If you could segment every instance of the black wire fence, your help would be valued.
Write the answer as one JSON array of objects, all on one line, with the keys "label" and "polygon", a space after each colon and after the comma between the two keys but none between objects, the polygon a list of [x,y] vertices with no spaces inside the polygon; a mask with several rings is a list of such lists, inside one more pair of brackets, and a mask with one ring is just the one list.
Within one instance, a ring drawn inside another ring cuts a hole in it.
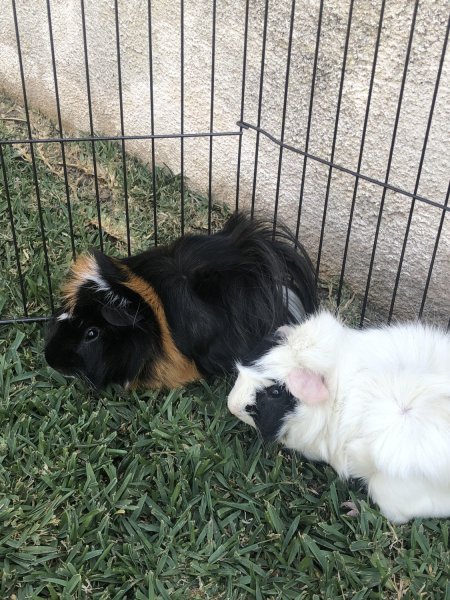
[{"label": "black wire fence", "polygon": [[[55,136],[40,138],[33,135],[24,52],[33,61],[33,45],[23,43],[28,32],[21,25],[17,0],[12,0],[10,13],[14,31],[21,93],[26,125],[26,136],[0,139],[1,185],[2,201],[8,214],[9,230],[6,243],[14,248],[17,287],[20,291],[21,311],[1,316],[0,324],[43,321],[55,307],[54,268],[48,252],[49,242],[42,207],[41,185],[35,150],[40,144],[60,146],[70,250],[73,259],[78,251],[72,216],[74,201],[66,152],[69,145],[77,143],[89,144],[91,151],[99,248],[104,249],[103,213],[98,170],[98,143],[114,141],[119,145],[122,163],[123,217],[126,229],[126,248],[129,254],[133,251],[129,206],[128,150],[130,142],[146,141],[150,143],[149,166],[154,200],[152,204],[152,242],[158,245],[160,220],[157,199],[157,147],[161,140],[172,140],[178,145],[180,173],[180,235],[187,230],[185,177],[188,139],[206,140],[208,150],[205,164],[208,206],[207,232],[212,232],[212,205],[218,194],[214,190],[215,161],[220,159],[219,138],[234,138],[234,155],[224,157],[235,173],[227,185],[234,190],[232,208],[249,207],[253,215],[258,209],[261,195],[266,195],[264,209],[271,208],[275,230],[278,219],[287,215],[294,230],[308,246],[307,236],[302,235],[308,181],[316,172],[311,166],[322,169],[323,184],[320,196],[316,198],[315,237],[317,243],[309,247],[319,279],[325,278],[330,271],[324,249],[327,242],[327,228],[335,219],[332,197],[336,174],[347,177],[346,189],[349,194],[345,224],[340,226],[329,244],[339,246],[339,264],[334,269],[333,291],[338,306],[342,303],[349,271],[359,282],[358,320],[362,326],[368,318],[380,237],[385,219],[390,219],[388,193],[401,200],[406,220],[396,242],[399,252],[388,261],[384,257],[377,268],[393,273],[384,312],[383,320],[394,319],[412,226],[419,206],[433,212],[435,226],[424,228],[424,235],[431,236],[429,256],[422,257],[421,289],[412,302],[414,315],[450,324],[448,294],[450,256],[441,241],[450,231],[445,228],[450,192],[449,173],[437,172],[436,177],[445,177],[446,192],[444,197],[429,197],[429,193],[420,193],[429,140],[439,98],[444,109],[449,87],[448,40],[450,20],[436,27],[436,43],[439,47],[430,60],[429,73],[433,79],[431,96],[422,102],[420,117],[424,124],[420,154],[410,188],[397,183],[391,177],[399,147],[398,140],[415,45],[420,46],[420,33],[416,31],[421,5],[418,0],[397,4],[410,12],[400,79],[395,83],[396,107],[390,130],[386,132],[389,151],[381,175],[364,168],[367,137],[374,118],[373,99],[376,92],[380,50],[386,28],[386,0],[370,3],[377,16],[377,25],[370,30],[371,63],[358,81],[365,100],[360,130],[355,127],[353,142],[356,161],[343,162],[339,149],[343,105],[349,73],[355,78],[352,51],[355,10],[361,9],[355,0],[346,3],[346,20],[339,25],[343,33],[339,43],[342,51],[339,72],[335,72],[334,115],[326,153],[317,152],[311,145],[318,90],[324,81],[324,24],[329,8],[323,0],[314,3],[314,36],[305,50],[310,56],[309,84],[302,87],[308,117],[302,127],[303,139],[288,135],[289,125],[297,118],[289,96],[299,74],[293,64],[293,45],[298,44],[306,4],[300,1],[246,0],[239,13],[239,22],[232,24],[240,36],[240,47],[235,49],[241,64],[239,109],[235,116],[235,127],[225,130],[216,129],[218,71],[217,40],[224,23],[216,15],[222,1],[210,0],[210,57],[206,80],[209,87],[209,126],[206,131],[191,131],[186,126],[186,37],[196,33],[185,28],[185,9],[195,7],[196,1],[180,0],[179,21],[172,26],[179,29],[179,97],[179,118],[177,130],[166,133],[158,132],[155,123],[155,102],[159,93],[153,73],[159,57],[155,52],[154,37],[165,35],[152,13],[157,2],[147,1],[146,10],[150,123],[142,122],[142,133],[127,134],[121,30],[121,16],[127,7],[117,0],[109,7],[114,14],[115,46],[109,49],[115,55],[119,106],[119,135],[98,135],[95,130],[88,30],[87,0],[81,0],[79,4],[89,128],[87,135],[65,135],[58,76],[61,72],[54,35],[53,0],[45,0],[47,27],[56,114]],[[5,157],[8,148],[27,146],[30,159],[34,198],[24,198],[22,202],[37,203],[40,242],[34,252],[43,255],[49,310],[39,315],[31,312],[20,248],[20,231],[10,193],[13,185]],[[368,259],[357,274],[348,260],[357,215],[365,212],[360,187],[369,183],[372,196],[376,199],[374,218],[370,221],[371,233],[365,240]],[[271,105],[270,79],[275,74],[267,46],[274,45],[272,20],[282,14],[283,33],[275,50],[280,59],[275,68],[282,83],[275,103],[279,128],[266,126],[264,118],[267,105]],[[267,195],[261,187],[261,153],[264,145],[274,151],[273,192]],[[296,161],[298,178],[296,198],[283,199],[286,157]],[[438,308],[425,315],[430,285],[444,291]],[[250,65],[259,64],[258,88],[247,77]],[[439,133],[448,154],[450,126],[447,120],[447,130]],[[442,266],[436,275],[435,266],[438,257]],[[260,45],[255,52],[255,30]],[[433,165],[427,163],[427,172],[433,171]],[[407,271],[405,289],[406,296],[409,275]],[[432,25],[422,20],[420,27]],[[417,95],[421,93],[418,80]]]}]

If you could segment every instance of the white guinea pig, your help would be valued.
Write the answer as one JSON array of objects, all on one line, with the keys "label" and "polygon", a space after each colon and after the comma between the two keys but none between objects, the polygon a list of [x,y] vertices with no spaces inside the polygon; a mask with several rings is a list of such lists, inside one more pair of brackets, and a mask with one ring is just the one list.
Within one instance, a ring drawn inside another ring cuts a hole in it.
[{"label": "white guinea pig", "polygon": [[413,323],[361,330],[347,328],[329,312],[319,312],[300,325],[281,328],[279,342],[260,358],[250,364],[238,366],[239,375],[228,399],[229,410],[242,420],[258,428],[264,436],[279,440],[289,448],[296,449],[309,459],[328,462],[344,478],[361,478],[367,483],[369,494],[387,518],[396,523],[403,523],[414,517],[450,517],[450,334],[419,323]]}]

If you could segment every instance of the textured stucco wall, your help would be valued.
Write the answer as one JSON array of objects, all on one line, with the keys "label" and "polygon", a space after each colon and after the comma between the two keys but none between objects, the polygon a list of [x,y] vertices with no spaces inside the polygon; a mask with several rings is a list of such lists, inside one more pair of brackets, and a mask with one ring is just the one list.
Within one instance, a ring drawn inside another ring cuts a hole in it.
[{"label": "textured stucco wall", "polygon": [[[413,192],[447,24],[449,0],[423,0],[419,6],[389,182]],[[382,181],[385,177],[414,4],[413,0],[392,0],[386,4],[361,172]],[[355,0],[334,161],[353,170],[357,166],[381,3],[377,0]],[[329,160],[332,145],[349,5],[345,0],[324,3],[315,93],[308,152]],[[120,132],[114,0],[86,0],[87,35],[95,131],[114,135]],[[119,0],[125,133],[140,134],[150,132],[147,0]],[[51,0],[53,25],[62,114],[67,131],[89,129],[80,5],[79,0]],[[245,0],[217,0],[214,113],[214,131],[234,131],[240,115]],[[155,111],[156,133],[177,133],[180,129],[180,3],[157,0],[152,1]],[[184,127],[186,132],[209,131],[210,120],[212,0],[185,0],[185,96]],[[285,134],[285,141],[304,150],[306,136],[319,7],[318,0],[297,0]],[[55,100],[45,0],[16,0],[29,104],[50,115],[55,115]],[[419,308],[442,210],[416,202],[396,304],[395,316],[415,316]],[[276,137],[280,137],[291,0],[270,0],[261,125]],[[388,310],[411,203],[407,197],[387,191],[369,299],[382,315]],[[418,193],[443,204],[450,181],[450,58],[445,59]],[[382,192],[381,187],[359,180],[345,280],[359,293],[365,286]],[[328,277],[339,276],[355,180],[352,176],[332,170],[320,272]],[[300,233],[314,260],[317,254],[329,168],[309,159],[306,166]],[[255,124],[257,118],[265,1],[251,0],[244,120]],[[446,321],[450,312],[449,293],[450,225],[445,217],[425,312],[428,318]],[[10,95],[22,99],[11,1],[0,0],[0,86]],[[215,138],[213,146],[213,195],[218,199],[235,201],[238,137]],[[280,195],[280,217],[295,227],[304,158],[284,151]],[[256,208],[273,210],[280,149],[261,136],[259,151]],[[209,139],[185,140],[185,172],[193,186],[205,192],[208,184]],[[243,136],[240,192],[243,205],[252,195],[256,134],[248,130]],[[180,140],[157,140],[156,160],[180,169]],[[150,160],[150,143],[146,141],[127,142],[127,149]]]}]

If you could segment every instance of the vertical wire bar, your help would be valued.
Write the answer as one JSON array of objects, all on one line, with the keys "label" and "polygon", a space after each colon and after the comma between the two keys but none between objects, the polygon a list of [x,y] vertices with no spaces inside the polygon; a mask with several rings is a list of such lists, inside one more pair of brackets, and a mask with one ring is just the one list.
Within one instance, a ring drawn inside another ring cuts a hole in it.
[{"label": "vertical wire bar", "polygon": [[[151,0],[148,0],[148,32],[149,54],[149,70],[150,92],[150,105],[151,127],[151,135],[154,136],[154,97],[153,74],[153,59],[152,36],[152,23]],[[153,210],[154,232],[154,246],[158,245],[157,213],[157,200],[156,177],[155,143],[155,139],[152,137],[151,141],[152,155],[152,177],[153,199]]]},{"label": "vertical wire bar", "polygon": [[[354,0],[350,0],[345,43],[344,48],[338,97],[335,120],[330,160],[332,164],[334,161],[335,151],[336,147],[341,105],[345,78],[345,73],[351,29],[353,10],[354,4]],[[328,174],[324,205],[319,244],[316,266],[316,271],[315,275],[317,280],[319,275],[322,252],[328,205],[331,186],[333,167],[330,165]]]},{"label": "vertical wire bar", "polygon": [[[404,66],[395,119],[388,160],[385,176],[385,183],[388,183],[395,145],[398,126],[402,106],[404,89],[405,87],[413,39],[418,8],[419,0],[416,0],[413,11],[407,48],[405,59]],[[362,306],[360,322],[360,326],[363,326],[366,311],[376,251],[387,189],[384,186],[380,205],[370,262],[368,276]]]},{"label": "vertical wire bar", "polygon": [[[58,83],[53,35],[51,9],[50,0],[47,0],[47,13],[52,64],[54,84],[59,136],[63,138],[63,132]],[[76,256],[75,244],[71,206],[67,167],[65,149],[64,143],[61,141],[60,146],[63,169],[64,180],[66,199],[66,203],[68,212],[69,228],[71,243],[72,255],[74,261]]]},{"label": "vertical wire bar", "polygon": [[[269,0],[266,0],[265,5],[264,23],[262,47],[259,94],[258,107],[257,126],[260,127],[261,123],[263,88],[264,78],[265,60],[267,33]],[[253,218],[254,214],[256,190],[258,163],[260,132],[257,130],[256,139],[253,182],[251,205],[251,217]]]},{"label": "vertical wire bar", "polygon": [[[376,41],[375,44],[374,55],[372,63],[372,68],[367,100],[359,153],[358,163],[356,171],[360,173],[363,158],[364,148],[371,103],[374,82],[376,70],[383,22],[385,6],[385,0],[382,0]],[[343,258],[336,301],[338,308],[340,305],[343,285],[351,233],[360,177],[356,175],[350,212]]]},{"label": "vertical wire bar", "polygon": [[[181,45],[180,52],[180,102],[181,106],[180,123],[181,134],[184,134],[184,0],[181,0],[180,9],[180,41]],[[181,190],[180,199],[181,203],[180,210],[181,211],[180,215],[181,235],[184,235],[184,222],[185,218],[184,211],[185,197],[184,174],[184,138],[180,137],[180,156],[181,178]]]},{"label": "vertical wire bar", "polygon": [[5,160],[3,152],[3,146],[0,142],[0,160],[2,167],[2,171],[4,184],[5,194],[7,202],[13,244],[20,286],[22,301],[24,312],[24,317],[27,318],[28,316],[27,301],[23,277],[20,260],[20,256],[17,238],[15,228],[14,219],[11,200],[9,190]]},{"label": "vertical wire bar", "polygon": [[425,285],[423,295],[419,312],[418,317],[420,319],[422,318],[432,274],[433,269],[438,248],[443,227],[445,217],[446,213],[446,209],[448,205],[450,196],[450,181],[449,183],[445,200],[436,237],[431,260]]},{"label": "vertical wire bar", "polygon": [[[430,131],[442,72],[443,65],[447,47],[450,25],[450,17],[447,23],[447,28],[442,51],[437,74],[430,110],[419,163],[414,190],[414,194],[417,194],[420,182]],[[392,319],[403,263],[414,211],[416,201],[414,197],[412,200],[403,242],[398,268],[390,307],[388,321],[389,323]]]},{"label": "vertical wire bar", "polygon": [[[214,119],[214,102],[215,80],[215,50],[216,28],[216,0],[213,0],[212,34],[212,38],[211,45],[212,43],[211,60],[211,85],[210,108],[210,132],[213,133]],[[213,136],[210,136],[209,145],[209,171],[208,194],[208,233],[211,234],[212,210],[212,170],[213,148]]]},{"label": "vertical wire bar", "polygon": [[[290,20],[287,57],[285,79],[284,98],[283,103],[282,122],[280,138],[281,142],[284,143],[286,114],[287,109],[289,82],[292,45],[294,28],[295,14],[295,0],[292,0]],[[284,147],[281,144],[279,151],[279,156],[277,178],[274,210],[273,223],[273,239],[275,236],[278,212],[281,177],[283,154]]]},{"label": "vertical wire bar", "polygon": [[[312,118],[314,99],[315,85],[319,52],[321,31],[323,12],[324,1],[320,0],[320,4],[317,30],[312,79],[310,94],[309,110],[305,143],[305,152],[307,153],[309,149],[309,144]],[[303,161],[301,184],[300,190],[296,229],[296,241],[298,242],[302,208],[306,170],[307,158],[305,155]]]},{"label": "vertical wire bar", "polygon": [[[82,27],[83,35],[83,41],[85,65],[86,83],[90,132],[90,137],[94,137],[92,105],[90,82],[89,66],[87,42],[86,22],[85,13],[84,0],[80,0],[81,4]],[[97,169],[95,142],[91,140],[91,148],[93,164],[94,179],[97,214],[97,219],[99,230],[99,237],[100,249],[103,253],[104,248],[101,215],[100,199]]]},{"label": "vertical wire bar", "polygon": [[[246,81],[247,55],[248,33],[249,7],[249,0],[246,0],[244,34],[243,58],[242,71],[241,101],[240,120],[241,124],[244,119],[245,89]],[[240,133],[238,145],[237,170],[236,177],[236,190],[235,211],[239,210],[240,177],[242,145],[242,139],[243,127],[240,125]]]},{"label": "vertical wire bar", "polygon": [[[49,297],[51,310],[54,314],[54,305],[52,287],[47,247],[47,241],[45,231],[43,216],[36,162],[33,144],[30,144],[30,151],[32,168],[38,211],[41,237],[43,246],[44,259]],[[28,133],[29,139],[32,139],[32,132],[28,104],[22,56],[16,5],[16,1],[12,0],[13,13],[16,39],[18,54],[21,82]]]},{"label": "vertical wire bar", "polygon": [[[124,122],[123,99],[122,77],[121,66],[120,37],[118,6],[118,0],[115,0],[114,6],[115,8],[115,19],[116,41],[117,62],[118,78],[119,102],[120,123],[121,135],[124,136]],[[125,211],[126,224],[127,248],[128,257],[131,253],[131,242],[129,216],[128,188],[127,179],[127,173],[126,154],[125,141],[123,138],[121,141],[122,158],[123,180]]]}]

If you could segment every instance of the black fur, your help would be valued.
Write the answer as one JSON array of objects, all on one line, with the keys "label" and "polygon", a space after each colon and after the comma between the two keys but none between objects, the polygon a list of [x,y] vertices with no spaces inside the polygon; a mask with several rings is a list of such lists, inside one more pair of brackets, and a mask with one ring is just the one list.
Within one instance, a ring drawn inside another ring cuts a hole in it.
[{"label": "black fur", "polygon": [[274,385],[257,392],[255,404],[247,407],[247,412],[252,416],[259,431],[265,442],[278,441],[283,423],[286,416],[294,411],[297,401],[284,386]]},{"label": "black fur", "polygon": [[240,363],[243,366],[252,366],[259,359],[271,350],[280,341],[280,337],[275,331],[265,336],[254,345],[249,352],[248,352],[241,358]]},{"label": "black fur", "polygon": [[[285,228],[279,227],[274,237],[272,223],[249,218],[239,212],[231,217],[221,231],[211,236],[187,235],[166,246],[154,248],[140,254],[119,261],[133,273],[151,284],[161,300],[175,344],[188,359],[192,359],[203,377],[232,371],[236,362],[250,353],[252,348],[278,327],[293,320],[287,309],[285,285],[299,297],[306,313],[314,311],[317,305],[316,287],[313,268],[306,252],[301,245],[294,249],[294,236]],[[123,285],[125,276],[116,263],[98,251],[95,256],[102,277],[109,285],[112,295],[86,284],[76,306],[74,318],[52,324],[46,343],[46,358],[50,365],[64,372],[88,377],[96,386],[148,379],[155,359],[161,355],[160,331],[157,320],[146,303]],[[91,323],[100,328],[98,342],[83,343],[83,336]]]}]

